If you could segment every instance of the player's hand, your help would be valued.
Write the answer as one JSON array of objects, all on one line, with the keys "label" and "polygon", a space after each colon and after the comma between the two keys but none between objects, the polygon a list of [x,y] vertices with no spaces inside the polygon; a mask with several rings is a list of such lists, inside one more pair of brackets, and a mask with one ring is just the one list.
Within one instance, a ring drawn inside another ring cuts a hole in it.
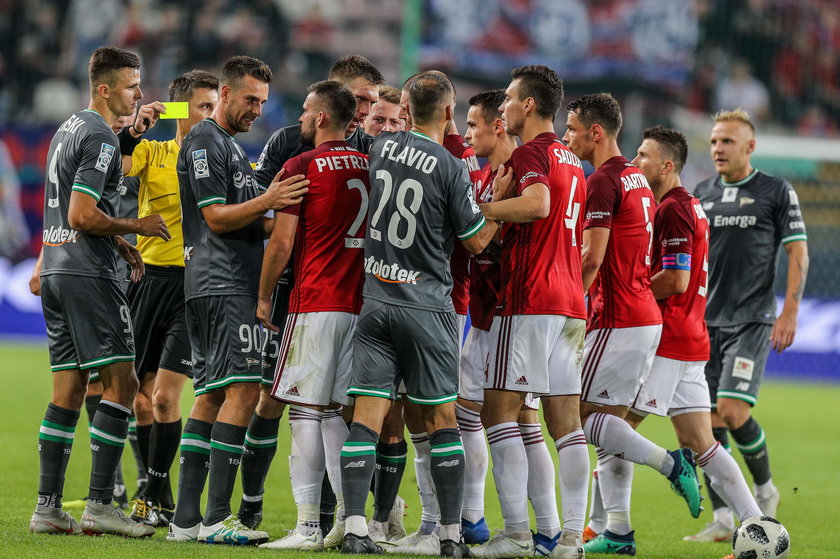
[{"label": "player's hand", "polygon": [[271,323],[271,319],[272,303],[270,298],[268,299],[259,299],[257,306],[257,318],[264,328],[275,332],[279,332],[279,328],[275,325]]},{"label": "player's hand", "polygon": [[787,349],[793,343],[797,324],[797,317],[795,312],[786,312],[784,309],[774,324],[770,336],[771,346],[778,354]]},{"label": "player's hand", "polygon": [[158,214],[153,214],[140,219],[139,220],[139,227],[137,233],[143,236],[151,237],[152,236],[159,237],[166,241],[171,240],[171,235],[163,218]]},{"label": "player's hand", "polygon": [[510,197],[513,191],[513,174],[512,167],[508,169],[507,173],[504,172],[504,165],[500,165],[493,182],[492,188],[493,194],[492,201],[494,202],[504,200]]},{"label": "player's hand", "polygon": [[132,245],[121,236],[116,236],[117,248],[120,255],[131,267],[131,271],[130,280],[138,283],[145,273],[145,266],[140,252]]},{"label": "player's hand", "polygon": [[33,270],[33,273],[29,280],[29,288],[31,293],[36,296],[41,296],[41,291],[40,272],[37,268]]},{"label": "player's hand", "polygon": [[133,125],[134,131],[138,134],[143,134],[153,127],[157,121],[160,114],[166,112],[165,106],[160,101],[154,101],[154,102],[141,106],[138,110]]},{"label": "player's hand", "polygon": [[311,182],[305,179],[305,175],[295,175],[281,180],[286,169],[281,169],[275,177],[264,194],[268,203],[269,209],[280,210],[286,207],[301,203],[303,199],[302,197],[308,190],[307,185]]}]

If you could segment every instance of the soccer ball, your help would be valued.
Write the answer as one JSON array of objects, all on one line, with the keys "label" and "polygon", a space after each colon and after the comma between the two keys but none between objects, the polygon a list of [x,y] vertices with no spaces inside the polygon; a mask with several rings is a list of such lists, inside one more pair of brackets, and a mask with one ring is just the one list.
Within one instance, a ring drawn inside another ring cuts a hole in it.
[{"label": "soccer ball", "polygon": [[790,541],[788,533],[784,526],[775,519],[767,516],[749,518],[743,522],[733,536],[733,549],[735,559],[784,559],[788,557],[790,548]]}]

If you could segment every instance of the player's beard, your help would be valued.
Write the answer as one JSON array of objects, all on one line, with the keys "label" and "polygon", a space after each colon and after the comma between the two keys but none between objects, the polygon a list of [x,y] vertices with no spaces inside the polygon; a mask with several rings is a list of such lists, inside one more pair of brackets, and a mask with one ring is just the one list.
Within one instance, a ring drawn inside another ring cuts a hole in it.
[{"label": "player's beard", "polygon": [[303,122],[301,126],[301,143],[305,145],[314,145],[315,139],[315,124],[311,121]]},{"label": "player's beard", "polygon": [[247,112],[239,116],[235,114],[230,106],[225,108],[224,115],[228,125],[238,133],[242,133],[250,131],[251,127],[243,118],[248,114]]}]

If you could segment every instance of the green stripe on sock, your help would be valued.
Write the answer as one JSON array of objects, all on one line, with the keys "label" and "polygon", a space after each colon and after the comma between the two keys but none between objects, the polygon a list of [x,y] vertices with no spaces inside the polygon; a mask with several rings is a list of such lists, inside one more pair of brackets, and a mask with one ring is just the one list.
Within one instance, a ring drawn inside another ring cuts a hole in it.
[{"label": "green stripe on sock", "polygon": [[351,458],[351,457],[370,456],[374,456],[375,454],[374,452],[364,451],[352,452],[346,451],[342,451],[340,456]]},{"label": "green stripe on sock", "polygon": [[765,434],[763,430],[761,430],[759,437],[750,443],[745,445],[741,445],[736,443],[738,447],[741,452],[754,453],[764,447],[766,443]]},{"label": "green stripe on sock", "polygon": [[70,438],[64,438],[51,435],[43,433],[39,433],[39,439],[48,441],[61,443],[68,444],[72,444],[74,439]]},{"label": "green stripe on sock", "polygon": [[51,422],[47,420],[42,420],[42,426],[62,431],[72,434],[75,432],[75,426],[70,426],[62,425]]},{"label": "green stripe on sock", "polygon": [[437,457],[445,456],[460,455],[464,455],[464,451],[462,447],[462,449],[439,452],[435,452],[433,448],[431,454]]},{"label": "green stripe on sock", "polygon": [[91,428],[90,434],[90,438],[116,447],[123,448],[125,443],[119,443],[113,440],[109,440],[108,438],[101,436],[96,433]]},{"label": "green stripe on sock", "polygon": [[398,456],[383,455],[377,452],[376,455],[378,461],[382,461],[399,464],[406,462],[406,456],[405,454]]},{"label": "green stripe on sock", "polygon": [[242,454],[244,450],[242,446],[231,445],[229,444],[214,440],[211,440],[210,444],[210,448],[236,454]]}]

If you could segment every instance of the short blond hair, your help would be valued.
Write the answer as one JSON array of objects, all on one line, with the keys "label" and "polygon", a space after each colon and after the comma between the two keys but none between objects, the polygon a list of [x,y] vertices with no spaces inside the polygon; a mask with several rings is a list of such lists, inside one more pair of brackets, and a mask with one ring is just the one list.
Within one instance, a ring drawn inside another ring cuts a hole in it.
[{"label": "short blond hair", "polygon": [[749,114],[743,109],[739,107],[733,110],[720,110],[714,115],[713,120],[715,123],[722,122],[740,122],[748,126],[755,136],[755,127],[750,118]]},{"label": "short blond hair", "polygon": [[380,85],[379,90],[379,100],[398,105],[400,102],[401,95],[401,91],[392,86],[384,85]]}]

